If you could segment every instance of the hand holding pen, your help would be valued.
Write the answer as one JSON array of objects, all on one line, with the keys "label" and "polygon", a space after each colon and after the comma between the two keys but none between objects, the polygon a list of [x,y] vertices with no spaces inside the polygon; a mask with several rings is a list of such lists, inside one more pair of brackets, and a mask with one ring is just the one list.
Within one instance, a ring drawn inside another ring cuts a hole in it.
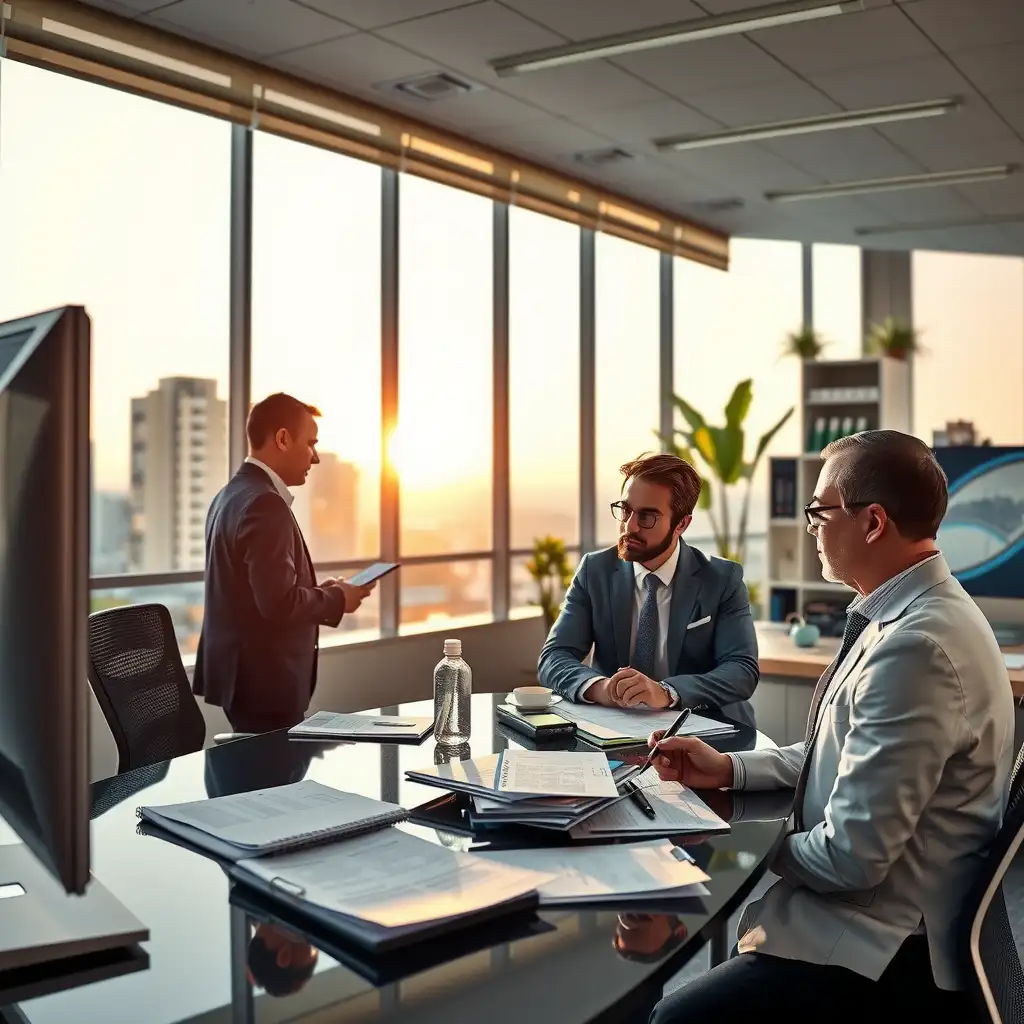
[{"label": "hand holding pen", "polygon": [[661,780],[678,782],[695,789],[713,789],[730,788],[733,783],[733,761],[727,754],[722,754],[697,737],[673,735],[683,723],[677,720],[670,730],[653,732],[648,742],[651,749],[647,763],[653,764]]}]

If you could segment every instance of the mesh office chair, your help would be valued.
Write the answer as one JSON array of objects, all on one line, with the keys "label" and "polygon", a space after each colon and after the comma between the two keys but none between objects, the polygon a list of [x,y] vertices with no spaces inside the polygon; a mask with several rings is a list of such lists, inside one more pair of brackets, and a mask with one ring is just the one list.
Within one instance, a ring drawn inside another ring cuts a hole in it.
[{"label": "mesh office chair", "polygon": [[91,785],[92,805],[90,812],[90,819],[95,819],[118,805],[165,778],[168,771],[168,761],[164,760],[160,762],[95,782]]},{"label": "mesh office chair", "polygon": [[88,621],[89,682],[112,733],[118,752],[118,774],[201,749],[205,741],[206,723],[191,691],[168,610],[160,604],[139,604],[92,613]]},{"label": "mesh office chair", "polygon": [[1012,773],[1008,803],[1004,819],[981,873],[966,900],[958,934],[958,952],[978,1021],[991,1021],[995,1024],[1024,1024],[1024,972],[1010,924],[1001,883],[1024,838],[1024,750],[1023,746],[1017,756]]}]

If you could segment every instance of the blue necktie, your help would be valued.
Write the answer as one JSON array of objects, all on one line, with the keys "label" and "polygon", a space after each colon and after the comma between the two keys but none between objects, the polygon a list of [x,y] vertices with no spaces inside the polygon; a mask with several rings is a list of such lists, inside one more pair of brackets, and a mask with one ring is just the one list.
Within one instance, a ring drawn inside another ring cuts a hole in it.
[{"label": "blue necktie", "polygon": [[644,578],[645,598],[639,615],[632,667],[652,679],[656,678],[656,654],[658,641],[659,623],[657,600],[657,594],[661,581],[654,573],[650,573]]}]

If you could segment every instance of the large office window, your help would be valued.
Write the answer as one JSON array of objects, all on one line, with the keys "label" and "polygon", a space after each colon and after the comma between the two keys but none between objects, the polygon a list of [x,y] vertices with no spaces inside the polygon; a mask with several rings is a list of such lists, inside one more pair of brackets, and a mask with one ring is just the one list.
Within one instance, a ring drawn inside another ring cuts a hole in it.
[{"label": "large office window", "polygon": [[[780,356],[783,337],[799,326],[802,314],[802,257],[799,243],[736,239],[731,242],[730,271],[725,273],[677,258],[675,265],[674,328],[674,390],[699,411],[712,426],[725,424],[724,407],[738,381],[747,378],[753,379],[753,400],[746,422],[745,457],[752,458],[758,438],[792,406],[799,406],[799,363],[793,358]],[[775,438],[753,481],[748,529],[746,576],[751,582],[765,579],[765,535],[768,515],[767,454],[796,454],[801,450],[797,412]],[[714,552],[713,532],[706,513],[696,513],[687,540],[708,551]],[[731,487],[730,510],[734,535],[744,486]],[[707,467],[698,460],[698,467],[707,476]],[[677,415],[678,426],[686,423]]]},{"label": "large office window", "polygon": [[578,542],[579,476],[579,228],[520,208],[510,209],[509,253],[510,439],[511,545],[515,549],[530,548],[537,537],[553,534],[571,545]]},{"label": "large office window", "polygon": [[1024,441],[1024,259],[1020,258],[918,251],[912,255],[913,318],[924,351],[914,358],[913,403],[913,432],[930,444],[936,430],[945,430],[948,421],[972,421],[980,439],[990,439],[993,444],[1021,445]]},{"label": "large office window", "polygon": [[[254,402],[280,390],[319,407],[320,465],[312,469],[305,486],[295,488],[294,510],[315,563],[377,557],[379,550],[380,442],[380,170],[376,166],[268,134],[256,133],[254,155],[252,348],[251,396]],[[346,623],[365,617],[363,610]]]},{"label": "large office window", "polygon": [[405,174],[400,180],[399,299],[399,422],[388,448],[400,478],[401,553],[405,556],[487,550],[491,547],[493,284],[493,209],[490,200]]},{"label": "large office window", "polygon": [[826,343],[821,359],[860,359],[863,347],[861,250],[857,246],[833,244],[813,244],[812,249],[812,307],[813,325]]},{"label": "large office window", "polygon": [[[66,304],[83,304],[91,317],[93,334],[92,443],[93,514],[92,572],[97,575],[202,569],[206,506],[227,478],[227,410],[230,126],[223,122],[13,61],[6,61],[0,104],[0,192],[5,198],[0,235],[0,320]],[[195,612],[175,619],[195,625]]]},{"label": "large office window", "polygon": [[596,236],[595,271],[596,448],[597,538],[599,544],[614,544],[618,525],[609,511],[609,505],[620,497],[622,481],[619,466],[643,453],[660,450],[660,443],[656,435],[659,421],[659,357],[660,317],[659,254],[655,250],[601,233]]}]

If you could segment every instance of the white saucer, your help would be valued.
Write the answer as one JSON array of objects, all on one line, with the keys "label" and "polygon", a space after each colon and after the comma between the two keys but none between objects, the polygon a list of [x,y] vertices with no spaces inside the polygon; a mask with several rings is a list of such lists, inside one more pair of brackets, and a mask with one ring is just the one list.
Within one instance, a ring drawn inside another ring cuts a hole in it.
[{"label": "white saucer", "polygon": [[519,704],[514,694],[511,692],[507,694],[506,703],[518,708],[524,712],[542,712],[547,710],[564,699],[560,694],[553,694],[550,701],[546,704],[542,706],[538,706],[532,705],[528,706]]}]

